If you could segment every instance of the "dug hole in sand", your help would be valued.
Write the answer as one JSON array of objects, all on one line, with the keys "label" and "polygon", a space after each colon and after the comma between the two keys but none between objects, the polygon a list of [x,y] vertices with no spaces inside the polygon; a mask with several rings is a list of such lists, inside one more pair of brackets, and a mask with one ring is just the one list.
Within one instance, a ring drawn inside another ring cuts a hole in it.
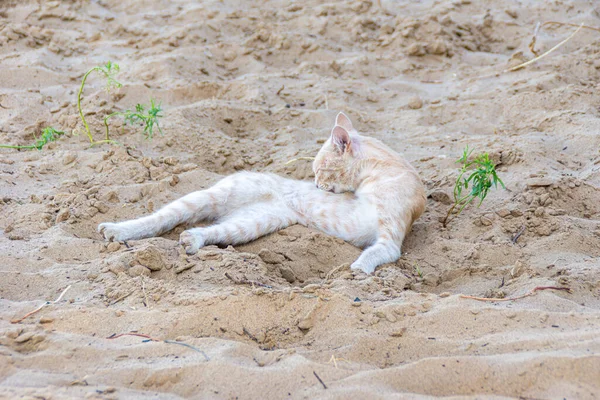
[{"label": "dug hole in sand", "polygon": [[[3,2],[0,6],[0,144],[29,145],[46,125],[67,132],[40,151],[0,150],[0,398],[112,398],[428,398],[435,396],[478,398],[594,399],[600,392],[600,192],[600,86],[600,33],[586,28],[547,57],[510,74],[500,72],[534,57],[528,47],[537,22],[560,21],[574,26],[544,26],[537,34],[535,48],[541,54],[569,36],[581,23],[600,28],[600,7],[592,1],[521,2],[511,0],[394,2],[390,1],[304,2],[109,0],[101,1]],[[427,209],[405,241],[400,261],[380,267],[373,276],[353,276],[347,267],[361,252],[347,243],[297,225],[243,246],[221,248],[210,246],[191,257],[176,244],[183,226],[162,237],[120,244],[103,242],[96,229],[99,222],[124,220],[144,215],[187,193],[203,188],[238,170],[272,172],[299,179],[313,179],[310,162],[302,160],[286,165],[289,159],[314,156],[323,143],[338,110],[348,113],[359,132],[375,137],[401,153],[416,167],[429,191]],[[103,139],[103,116],[155,99],[163,104],[162,134],[145,141],[139,126],[123,125],[118,117],[111,119],[111,136],[121,144],[91,146],[82,131],[75,98],[84,72],[109,60],[119,64],[122,88],[105,93],[100,75],[90,75],[81,102],[95,139]],[[491,155],[507,190],[493,189],[480,207],[470,206],[444,229],[439,221],[449,208],[458,166],[455,162],[466,146]],[[540,286],[568,287],[572,291],[545,290],[516,301],[480,302],[459,295],[501,298],[519,297]],[[51,303],[19,322],[15,322],[47,301]]]}]

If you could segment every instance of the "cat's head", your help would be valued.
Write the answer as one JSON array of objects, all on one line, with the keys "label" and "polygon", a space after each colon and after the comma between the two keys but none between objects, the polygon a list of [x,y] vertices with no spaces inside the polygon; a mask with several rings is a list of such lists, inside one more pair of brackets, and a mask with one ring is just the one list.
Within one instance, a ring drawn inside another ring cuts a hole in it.
[{"label": "cat's head", "polygon": [[319,189],[338,193],[355,191],[354,175],[353,168],[355,162],[360,156],[360,139],[349,118],[344,114],[340,112],[337,116],[335,125],[332,130],[330,138],[327,140],[319,151],[313,163],[313,169],[315,176],[315,183]]}]

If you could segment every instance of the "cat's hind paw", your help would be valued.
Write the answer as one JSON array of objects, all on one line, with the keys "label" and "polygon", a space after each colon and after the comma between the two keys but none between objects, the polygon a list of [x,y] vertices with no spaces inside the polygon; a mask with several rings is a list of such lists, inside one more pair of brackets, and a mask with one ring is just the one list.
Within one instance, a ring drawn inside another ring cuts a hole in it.
[{"label": "cat's hind paw", "polygon": [[204,241],[199,233],[195,233],[188,231],[183,231],[180,235],[179,243],[184,247],[186,254],[192,255],[197,253],[200,248],[204,246]]}]

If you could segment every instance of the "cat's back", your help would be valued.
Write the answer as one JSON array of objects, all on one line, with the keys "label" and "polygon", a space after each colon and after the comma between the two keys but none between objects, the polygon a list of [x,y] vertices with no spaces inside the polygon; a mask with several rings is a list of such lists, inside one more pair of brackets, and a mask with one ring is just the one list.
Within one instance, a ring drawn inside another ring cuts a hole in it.
[{"label": "cat's back", "polygon": [[404,171],[406,172],[410,172],[418,178],[418,175],[416,171],[408,161],[400,154],[378,139],[369,137],[361,137],[362,150],[366,153],[366,158],[377,161],[380,166],[398,172]]},{"label": "cat's back", "polygon": [[413,221],[419,217],[424,211],[426,202],[426,195],[424,186],[415,168],[401,155],[379,140],[371,137],[361,137],[361,146],[364,152],[365,167],[369,174],[362,181],[357,192],[362,193],[368,193],[383,208],[394,209],[404,204],[408,206]]}]

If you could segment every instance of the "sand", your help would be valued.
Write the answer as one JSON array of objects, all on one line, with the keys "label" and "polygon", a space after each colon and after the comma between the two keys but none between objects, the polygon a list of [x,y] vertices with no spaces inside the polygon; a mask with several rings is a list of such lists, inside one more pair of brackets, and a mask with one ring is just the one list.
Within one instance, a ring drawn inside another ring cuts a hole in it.
[{"label": "sand", "polygon": [[[0,144],[30,144],[46,125],[65,131],[65,136],[40,151],[0,150],[0,398],[70,399],[181,398],[249,399],[310,398],[465,398],[592,399],[600,394],[600,83],[600,33],[584,29],[552,54],[520,71],[499,73],[534,56],[528,49],[536,23],[551,20],[600,27],[600,9],[595,1],[365,1],[337,2],[104,0],[100,1],[3,1],[0,6]],[[351,273],[348,267],[361,250],[321,233],[297,225],[244,246],[221,248],[210,246],[188,257],[176,243],[183,226],[161,237],[107,246],[96,231],[98,223],[139,217],[189,192],[210,186],[222,177],[240,170],[272,172],[299,179],[312,179],[310,161],[285,164],[291,158],[313,156],[328,135],[338,111],[347,112],[360,132],[378,138],[404,155],[420,173],[428,192],[427,210],[405,242],[400,261],[380,267],[372,276]],[[95,138],[101,140],[104,115],[156,99],[163,103],[162,134],[145,141],[139,128],[113,118],[112,137],[121,144],[90,147],[78,117],[75,98],[84,72],[109,60],[119,63],[121,88],[106,94],[100,75],[90,74],[82,103]],[[492,190],[481,207],[470,206],[444,229],[440,221],[448,209],[458,166],[455,162],[466,146],[492,155],[507,189]],[[536,49],[543,52],[570,35],[576,28],[546,26],[538,33]],[[572,291],[545,290],[517,301],[479,302],[459,295],[508,298],[522,295],[539,286],[569,287]],[[63,298],[16,324],[10,323],[48,301],[53,302],[67,288]],[[130,336],[109,337],[132,332],[150,337]]]}]

